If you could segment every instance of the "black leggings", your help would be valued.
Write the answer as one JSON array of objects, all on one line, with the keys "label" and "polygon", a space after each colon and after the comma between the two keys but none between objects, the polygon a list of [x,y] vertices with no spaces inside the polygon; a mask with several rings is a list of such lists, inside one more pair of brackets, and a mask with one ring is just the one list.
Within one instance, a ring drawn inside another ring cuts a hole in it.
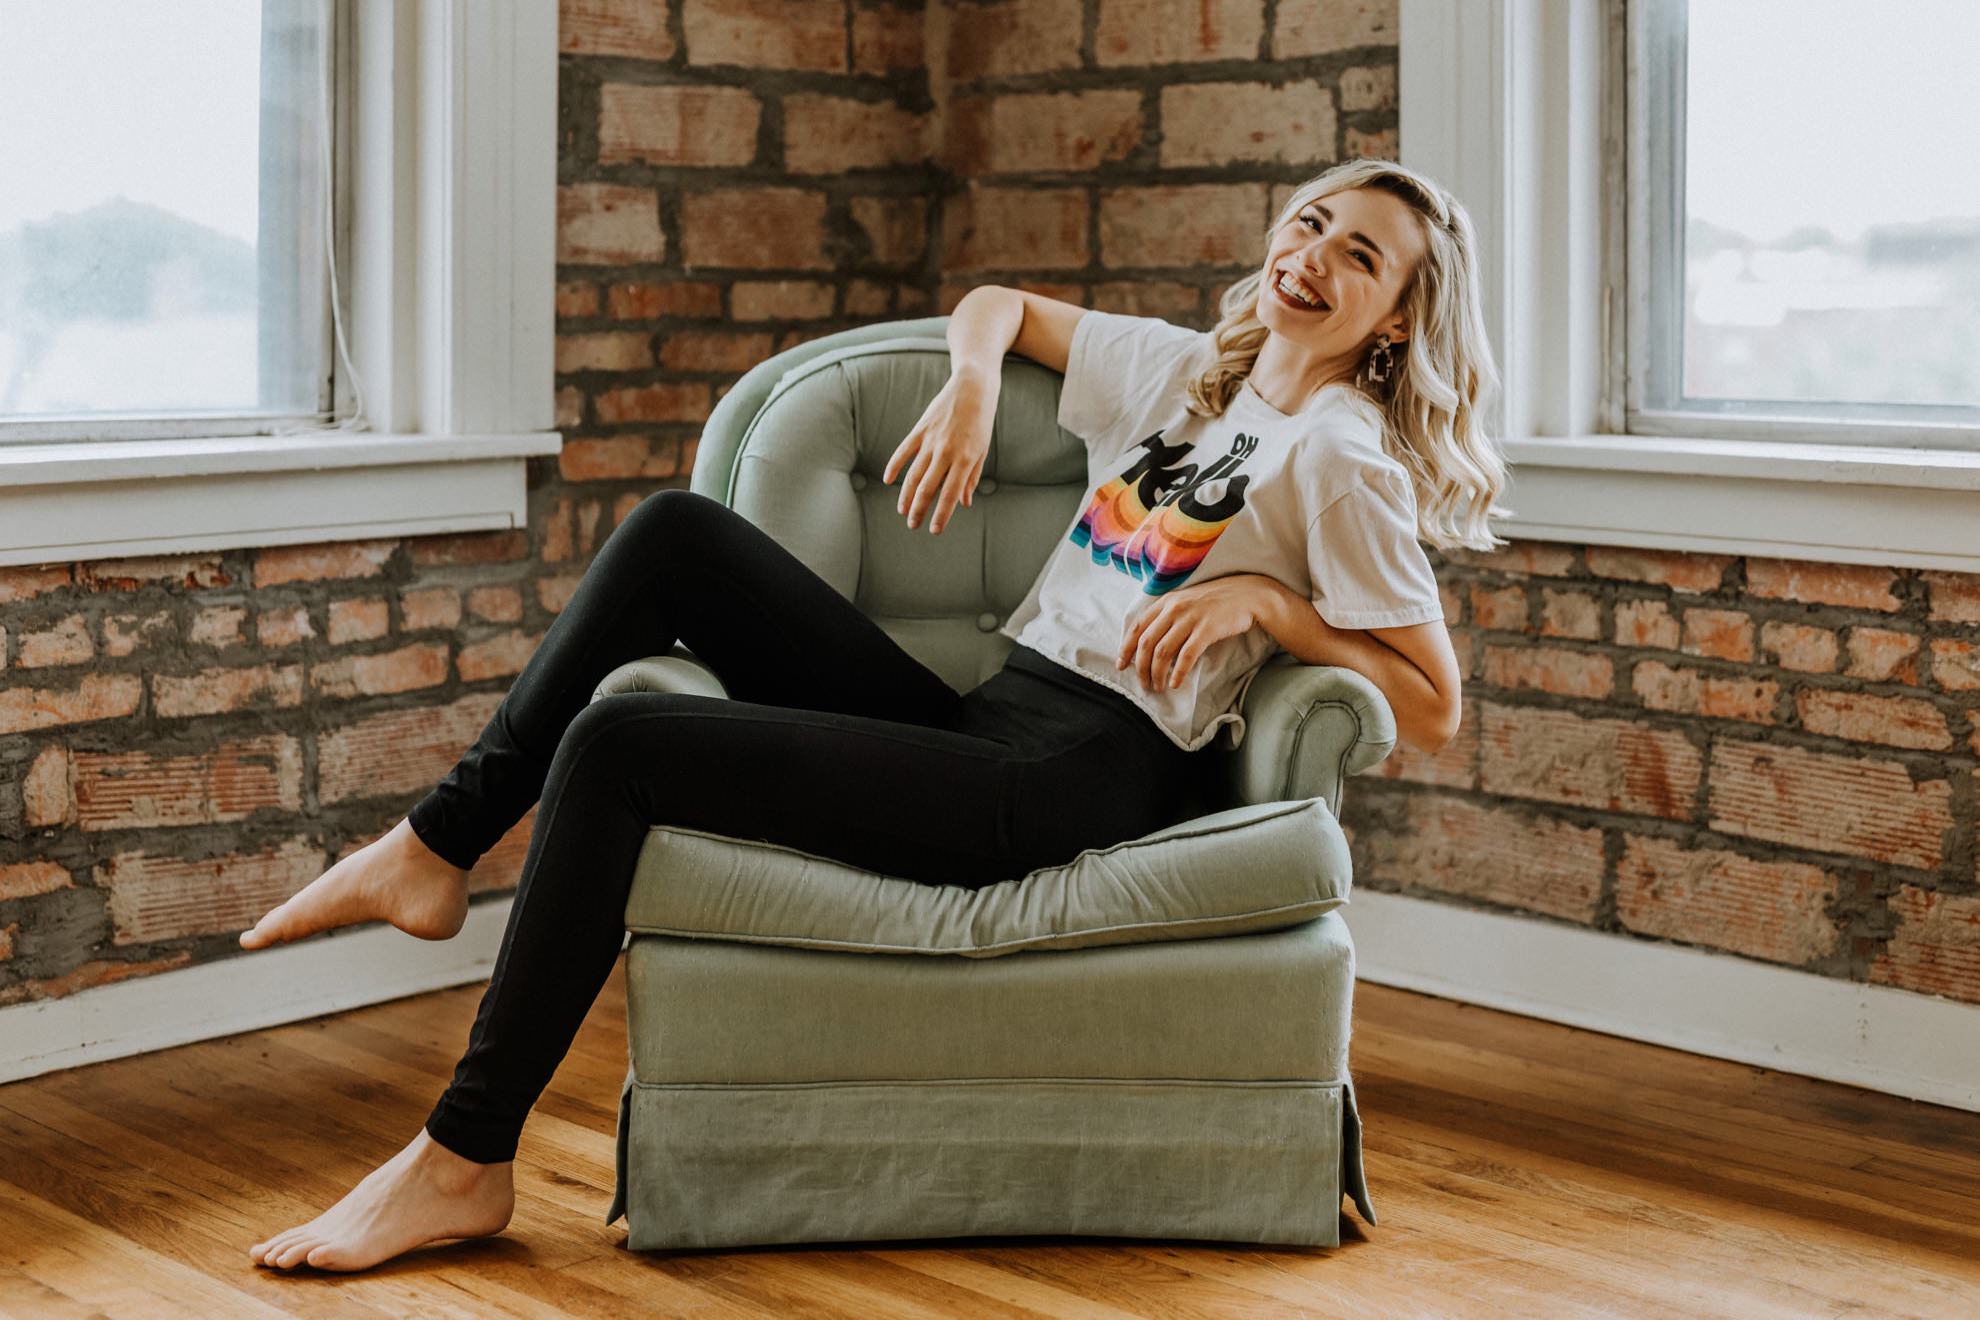
[{"label": "black leggings", "polygon": [[[1126,698],[1022,646],[983,685],[961,696],[792,553],[727,505],[687,490],[663,490],[642,501],[611,534],[473,747],[408,816],[412,830],[440,857],[468,869],[542,798],[504,937],[461,1062],[425,1125],[435,1142],[482,1164],[513,1160],[525,1118],[562,1059],[622,948],[628,890],[650,826],[665,824],[776,842],[895,877],[976,889],[1172,823],[1183,804],[1191,757]],[[720,677],[729,699],[650,691],[589,698],[607,673],[631,659],[668,654],[678,640]]]}]

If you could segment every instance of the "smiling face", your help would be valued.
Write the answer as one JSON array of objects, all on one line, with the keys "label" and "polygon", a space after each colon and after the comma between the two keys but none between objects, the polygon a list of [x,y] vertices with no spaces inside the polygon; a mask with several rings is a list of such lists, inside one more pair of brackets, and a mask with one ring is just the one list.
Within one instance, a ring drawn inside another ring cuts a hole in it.
[{"label": "smiling face", "polygon": [[[1424,250],[1423,238],[1414,212],[1399,198],[1380,190],[1357,188],[1309,201],[1273,235],[1263,272],[1256,311],[1263,323],[1301,356],[1321,360],[1358,362],[1380,334],[1387,334],[1393,346],[1407,335],[1406,317],[1398,305],[1409,278]],[[1287,271],[1327,305],[1324,311],[1290,303],[1277,289]]]}]

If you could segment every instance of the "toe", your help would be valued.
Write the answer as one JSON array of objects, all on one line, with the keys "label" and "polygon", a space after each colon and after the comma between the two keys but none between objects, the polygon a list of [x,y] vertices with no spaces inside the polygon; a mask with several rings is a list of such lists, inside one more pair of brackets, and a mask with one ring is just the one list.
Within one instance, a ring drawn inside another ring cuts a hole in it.
[{"label": "toe", "polygon": [[350,1253],[336,1244],[328,1243],[319,1243],[306,1253],[305,1260],[312,1267],[329,1270],[347,1270],[353,1267]]},{"label": "toe", "polygon": [[299,1235],[297,1239],[284,1246],[272,1256],[272,1261],[278,1268],[289,1269],[302,1262],[310,1250],[320,1244],[321,1240],[313,1235]]},{"label": "toe", "polygon": [[250,1248],[250,1254],[258,1263],[266,1263],[275,1250],[293,1236],[298,1231],[293,1228],[279,1232]]}]

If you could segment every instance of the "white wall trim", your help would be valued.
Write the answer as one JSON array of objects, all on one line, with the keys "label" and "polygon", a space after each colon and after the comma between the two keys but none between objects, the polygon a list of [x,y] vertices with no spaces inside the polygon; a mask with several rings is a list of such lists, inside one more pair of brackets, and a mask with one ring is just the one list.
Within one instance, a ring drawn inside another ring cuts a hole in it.
[{"label": "white wall trim", "polygon": [[450,941],[424,941],[383,925],[251,952],[166,973],[107,984],[58,998],[0,1008],[0,1083],[301,1020],[485,979],[491,972],[513,898],[507,896],[471,906],[463,930]]},{"label": "white wall trim", "polygon": [[[60,562],[165,545],[107,514],[182,531],[171,548],[197,549],[521,526],[526,456],[559,451],[554,424],[556,7],[519,0],[435,0],[413,7],[386,0],[350,0],[341,122],[348,128],[349,171],[340,190],[351,255],[340,277],[351,357],[363,383],[369,431],[327,430],[296,436],[231,436],[232,443],[168,438],[114,441],[88,438],[0,446],[0,565]],[[311,484],[304,459],[342,471],[337,479]],[[355,403],[340,363],[336,406],[347,414]],[[167,483],[133,484],[137,469],[178,478]],[[244,491],[274,502],[245,512]],[[379,512],[402,506],[418,510],[417,518]],[[461,465],[458,482],[450,481],[445,465]],[[307,536],[283,534],[287,518]]]},{"label": "white wall trim", "polygon": [[[1514,515],[1493,525],[1501,537],[1676,549],[1980,572],[1980,544],[1958,530],[1980,526],[1980,485],[1972,480],[1978,452],[1950,428],[1795,427],[1792,422],[1744,423],[1751,440],[1622,434],[1626,266],[1618,195],[1624,178],[1623,87],[1610,75],[1621,38],[1615,0],[1399,0],[1400,159],[1450,187],[1474,220],[1488,330],[1505,384],[1489,427],[1503,438],[1513,477],[1500,502]],[[1762,450],[1779,461],[1754,462]]]},{"label": "white wall trim", "polygon": [[1687,1051],[1980,1112],[1980,1006],[1887,987],[1845,981],[1731,955],[1385,892],[1357,890],[1343,913],[1356,947],[1357,978]]}]

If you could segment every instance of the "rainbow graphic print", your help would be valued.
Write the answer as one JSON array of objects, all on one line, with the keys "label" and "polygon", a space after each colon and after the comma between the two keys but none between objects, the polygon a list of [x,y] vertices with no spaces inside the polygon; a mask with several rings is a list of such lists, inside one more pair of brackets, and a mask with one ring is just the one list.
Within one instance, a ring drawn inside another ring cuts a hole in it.
[{"label": "rainbow graphic print", "polygon": [[1183,461],[1195,446],[1164,444],[1160,430],[1139,445],[1141,452],[1130,467],[1098,488],[1069,535],[1073,543],[1089,550],[1096,565],[1109,565],[1142,583],[1145,593],[1158,596],[1183,584],[1202,562],[1233,518],[1243,509],[1249,477],[1237,471],[1258,446],[1257,436],[1240,435],[1233,440],[1230,452],[1204,467]]}]

